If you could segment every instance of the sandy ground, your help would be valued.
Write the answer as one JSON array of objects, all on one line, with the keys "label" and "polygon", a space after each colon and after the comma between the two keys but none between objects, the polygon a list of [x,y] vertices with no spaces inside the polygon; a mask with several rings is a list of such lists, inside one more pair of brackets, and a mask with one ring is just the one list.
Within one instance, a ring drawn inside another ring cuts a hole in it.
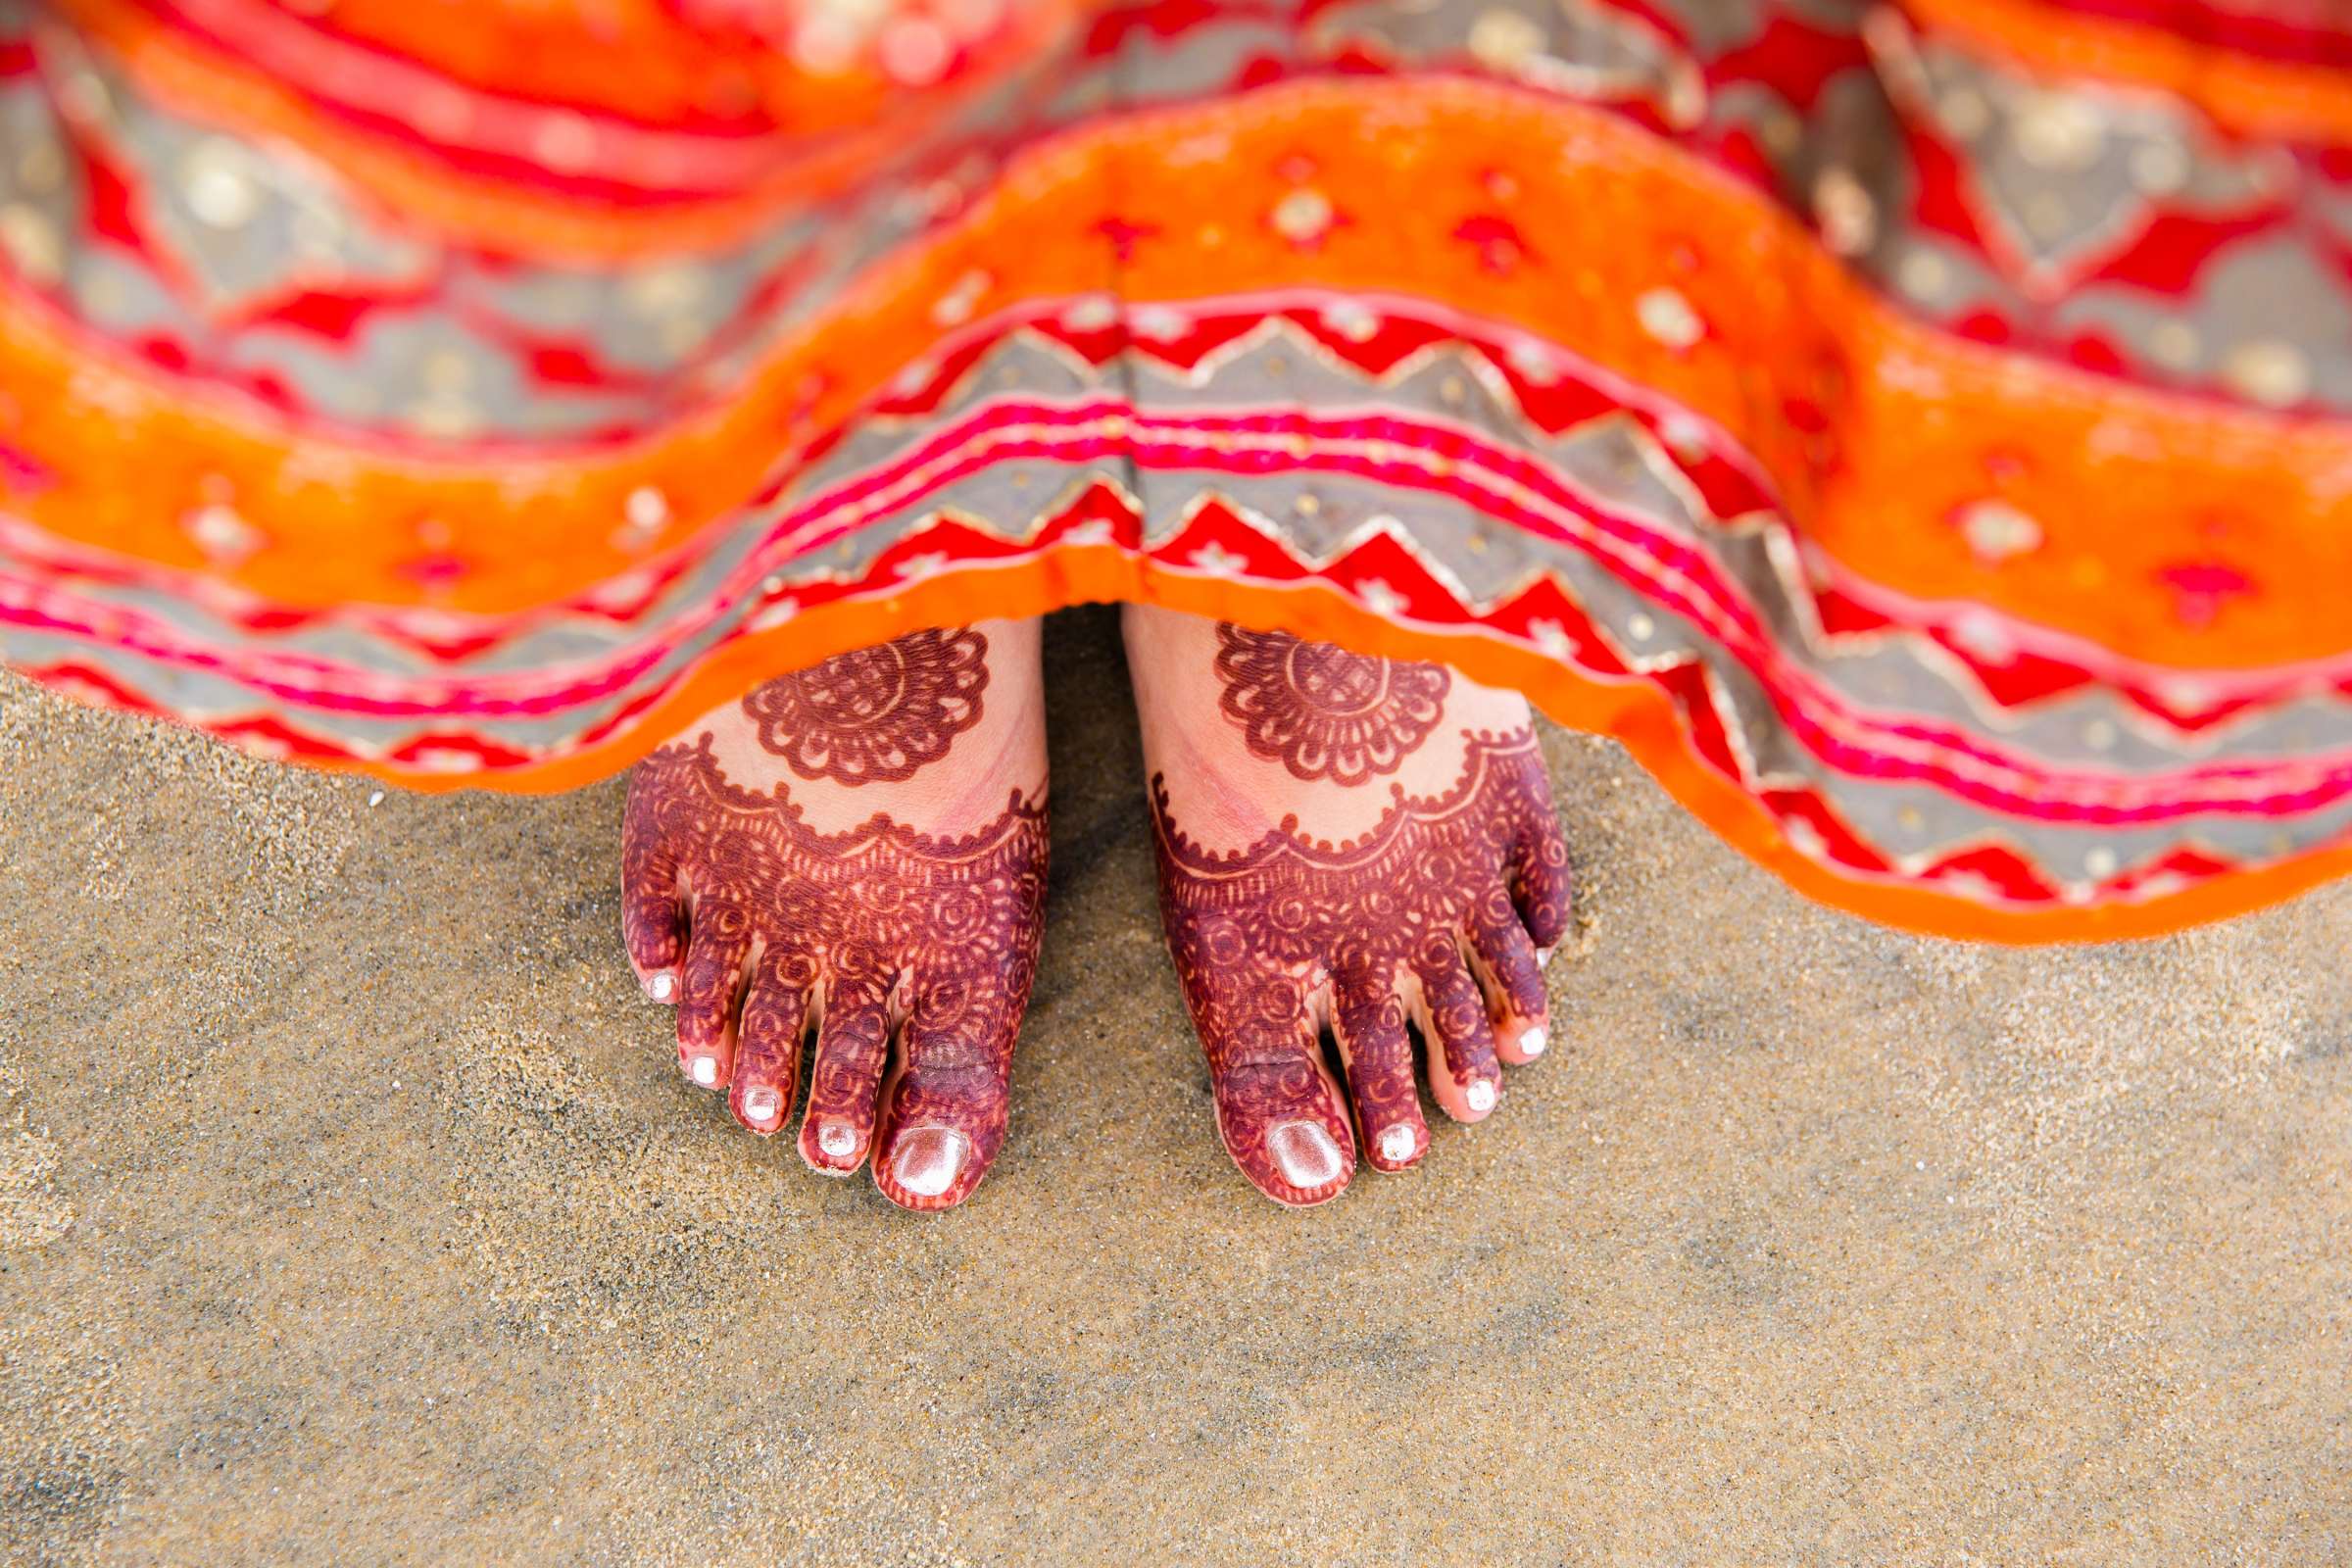
[{"label": "sandy ground", "polygon": [[1552,977],[1569,1049],[1514,1075],[1502,1115],[1475,1133],[1442,1126],[1426,1167],[1299,1214],[1258,1200],[1226,1162],[1156,925],[1132,717],[1107,614],[1054,623],[1055,869],[1046,961],[1017,1069],[1013,1144],[972,1204],[919,1220],[743,1134],[676,1075],[662,1012],[638,1001],[615,943],[618,782],[560,800],[422,799],[247,762],[186,736],[86,712],[0,682],[0,1559],[12,1564],[2346,1563],[2352,1542],[2352,888],[2175,941],[2107,950],[2009,953],[1905,938],[1808,906],[1709,839],[1609,744],[1551,734],[1590,944]]}]

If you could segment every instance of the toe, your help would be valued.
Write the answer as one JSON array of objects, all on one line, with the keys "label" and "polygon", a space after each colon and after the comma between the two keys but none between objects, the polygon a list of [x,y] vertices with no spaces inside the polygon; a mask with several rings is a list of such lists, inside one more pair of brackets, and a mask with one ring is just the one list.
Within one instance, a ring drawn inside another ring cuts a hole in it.
[{"label": "toe", "polygon": [[772,949],[757,961],[740,1015],[733,1064],[730,1108],[743,1125],[763,1137],[779,1131],[796,1097],[800,1054],[808,1010],[807,998],[814,970],[804,955]]},{"label": "toe", "polygon": [[1421,1115],[1403,1004],[1395,991],[1392,975],[1366,972],[1342,981],[1333,1013],[1333,1031],[1345,1064],[1348,1088],[1368,1161],[1377,1169],[1396,1172],[1415,1164],[1428,1146],[1428,1129]]},{"label": "toe", "polygon": [[687,924],[679,894],[674,858],[640,844],[633,832],[624,846],[622,888],[622,931],[625,950],[642,989],[655,1001],[668,1003],[676,1001],[679,966],[684,955]]},{"label": "toe", "polygon": [[1456,1122],[1482,1121],[1498,1102],[1501,1073],[1486,998],[1457,953],[1434,955],[1418,969],[1423,1010],[1419,1019],[1430,1046],[1428,1076],[1433,1097]]},{"label": "toe", "polygon": [[1546,994],[1534,943],[1503,896],[1498,893],[1474,911],[1463,953],[1485,996],[1497,1051],[1504,1060],[1517,1065],[1542,1054],[1548,1045]]},{"label": "toe", "polygon": [[874,1179],[880,1191],[895,1203],[912,1209],[939,1209],[958,1204],[978,1185],[1003,1145],[1006,1128],[1008,1054],[975,1046],[965,1038],[928,1036],[911,1025],[905,1040],[905,1065],[885,1087],[875,1140]]},{"label": "toe", "polygon": [[752,953],[751,924],[740,909],[716,900],[704,900],[695,910],[692,936],[678,989],[677,1037],[680,1067],[700,1088],[714,1089],[728,1085],[737,1039],[737,1012]]},{"label": "toe", "polygon": [[1540,968],[1568,932],[1573,903],[1573,882],[1567,847],[1555,817],[1547,817],[1523,835],[1512,859],[1510,895],[1517,916],[1533,944]]},{"label": "toe", "polygon": [[831,977],[817,1033],[808,1101],[798,1142],[804,1160],[822,1174],[847,1175],[860,1167],[872,1139],[879,1091],[887,1062],[890,1028],[886,982],[876,971],[861,970]]},{"label": "toe", "polygon": [[1229,1153],[1243,1172],[1264,1195],[1286,1205],[1305,1206],[1327,1201],[1346,1188],[1353,1169],[1353,1140],[1339,1090],[1324,1067],[1312,1037],[1302,1030],[1210,1041],[1204,1028],[1220,1132]]},{"label": "toe", "polygon": [[940,1209],[957,1204],[975,1189],[1004,1144],[1007,1124],[1009,1070],[1026,984],[1010,995],[996,976],[981,978],[951,972],[916,981],[908,1016],[901,1034],[900,1063],[884,1086],[875,1137],[874,1178],[880,1191],[895,1203],[912,1209]]}]

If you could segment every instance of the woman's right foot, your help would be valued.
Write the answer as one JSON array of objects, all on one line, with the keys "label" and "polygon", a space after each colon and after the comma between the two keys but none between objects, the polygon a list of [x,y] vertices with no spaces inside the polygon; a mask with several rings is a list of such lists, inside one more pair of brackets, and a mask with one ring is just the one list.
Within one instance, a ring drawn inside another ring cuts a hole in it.
[{"label": "woman's right foot", "polygon": [[676,1005],[679,1067],[691,1083],[726,1094],[735,1118],[762,1137],[781,1130],[795,1105],[805,1042],[814,1047],[799,1152],[818,1172],[849,1176],[873,1152],[874,1180],[886,1197],[907,1208],[947,1208],[972,1192],[1004,1140],[1012,1044],[1035,971],[1046,871],[1046,766],[1037,620],[919,632],[772,680],[702,717],[641,763],[631,781],[622,847],[624,941],[647,996]]},{"label": "woman's right foot", "polygon": [[[1150,774],[1167,940],[1210,1068],[1219,1132],[1236,1164],[1265,1195],[1290,1205],[1323,1202],[1348,1186],[1359,1152],[1378,1169],[1398,1172],[1419,1162],[1429,1146],[1408,1019],[1426,1044],[1426,1080],[1434,1102],[1457,1122],[1482,1121],[1498,1102],[1503,1064],[1530,1061],[1548,1042],[1543,965],[1565,931],[1570,908],[1569,863],[1525,699],[1471,683],[1443,667],[1358,656],[1332,646],[1131,605],[1124,625]],[[1345,1091],[1324,1062],[1319,1037],[1328,1028],[1344,1066]]]}]

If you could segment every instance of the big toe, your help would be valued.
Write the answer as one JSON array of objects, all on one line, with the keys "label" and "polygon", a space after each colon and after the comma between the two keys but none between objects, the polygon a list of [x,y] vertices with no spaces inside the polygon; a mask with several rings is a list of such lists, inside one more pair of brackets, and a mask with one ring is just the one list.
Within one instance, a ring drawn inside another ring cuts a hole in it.
[{"label": "big toe", "polygon": [[1219,1128],[1228,1152],[1246,1176],[1268,1198],[1290,1206],[1311,1206],[1328,1200],[1346,1189],[1354,1169],[1355,1153],[1348,1118],[1339,1092],[1319,1063],[1304,1058],[1230,1063],[1214,1073]]},{"label": "big toe", "polygon": [[987,1173],[1004,1140],[1009,1096],[1005,1070],[990,1060],[917,1062],[908,1066],[885,1092],[881,1121],[876,1136],[873,1174],[877,1188],[894,1202],[908,1209],[929,1210],[954,1206],[967,1198]]}]

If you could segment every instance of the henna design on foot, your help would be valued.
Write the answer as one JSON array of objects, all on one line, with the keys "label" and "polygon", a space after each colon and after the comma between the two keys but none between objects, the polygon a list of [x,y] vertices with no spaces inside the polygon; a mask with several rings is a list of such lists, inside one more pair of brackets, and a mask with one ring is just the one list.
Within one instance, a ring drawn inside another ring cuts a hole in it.
[{"label": "henna design on foot", "polygon": [[810,668],[768,681],[742,698],[743,710],[757,722],[759,743],[805,780],[832,779],[848,786],[908,779],[920,768],[946,755],[956,736],[978,724],[988,678],[986,635],[967,628],[918,631],[893,641],[836,656]]},{"label": "henna design on foot", "polygon": [[[1246,849],[1219,856],[1199,846],[1172,817],[1164,774],[1152,780],[1163,917],[1174,960],[1212,1072],[1220,1129],[1230,1153],[1255,1186],[1286,1204],[1319,1203],[1346,1187],[1359,1135],[1377,1168],[1403,1169],[1427,1150],[1406,1021],[1411,1016],[1429,1044],[1431,1089],[1456,1118],[1475,1121],[1494,1106],[1502,1057],[1527,1060],[1526,1035],[1542,1031],[1545,999],[1535,953],[1559,941],[1571,908],[1568,864],[1542,755],[1531,731],[1468,733],[1460,779],[1440,796],[1414,797],[1393,783],[1392,803],[1368,833],[1337,844],[1305,836],[1293,815]],[[1327,996],[1328,1023],[1344,1057],[1354,1127],[1320,1057],[1316,1003]],[[1498,1054],[1495,1026],[1509,1030]]]},{"label": "henna design on foot", "polygon": [[1219,710],[1243,729],[1249,752],[1265,760],[1279,760],[1298,780],[1328,779],[1352,786],[1396,770],[1439,723],[1452,677],[1443,665],[1407,662],[1355,654],[1330,644],[1307,641],[1286,632],[1261,633],[1219,622],[1215,670],[1222,685]]},{"label": "henna design on foot", "polygon": [[[623,827],[624,938],[641,972],[668,971],[683,961],[678,1022],[682,1065],[727,1087],[736,1117],[760,1134],[777,1132],[793,1103],[804,1038],[812,1029],[816,1048],[799,1148],[812,1168],[846,1176],[874,1150],[874,1180],[902,1206],[938,1209],[962,1200],[987,1171],[1005,1136],[1011,1049],[1036,970],[1047,861],[1046,802],[1013,789],[1004,813],[966,837],[927,836],[878,811],[858,827],[828,835],[809,828],[784,782],[764,793],[728,782],[707,735],[652,753],[633,777]],[[895,1024],[901,1051],[886,1080]]]}]

